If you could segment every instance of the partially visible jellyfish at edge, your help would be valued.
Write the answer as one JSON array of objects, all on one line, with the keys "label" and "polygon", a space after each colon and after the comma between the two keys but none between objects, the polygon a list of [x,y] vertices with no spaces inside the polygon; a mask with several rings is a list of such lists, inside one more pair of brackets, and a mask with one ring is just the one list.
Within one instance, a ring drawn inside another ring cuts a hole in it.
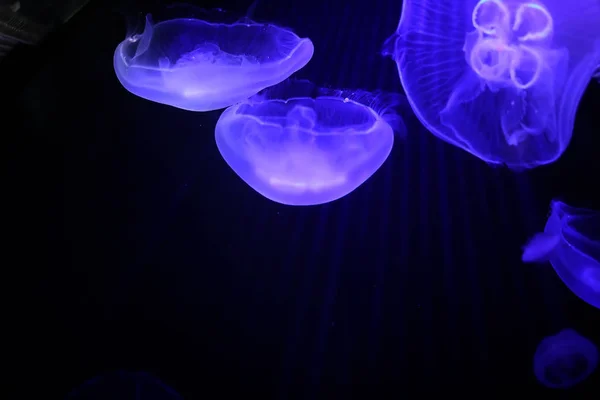
[{"label": "partially visible jellyfish at edge", "polygon": [[546,337],[540,343],[537,348],[534,356],[533,367],[535,376],[540,383],[547,387],[557,389],[566,389],[575,385],[587,379],[594,371],[598,364],[598,350],[595,344],[572,329],[565,329],[555,335]]},{"label": "partially visible jellyfish at edge", "polygon": [[215,135],[217,146],[223,158],[238,176],[258,193],[271,200],[282,204],[300,206],[323,204],[340,198],[352,192],[376,172],[386,160],[392,149],[395,134],[403,136],[406,129],[396,109],[407,103],[403,95],[321,89],[307,81],[290,81],[280,86],[269,89],[259,95],[225,110],[216,124]]},{"label": "partially visible jellyfish at edge", "polygon": [[83,383],[74,389],[66,396],[66,400],[176,400],[180,400],[183,398],[172,388],[146,372],[132,372],[120,370],[104,375],[99,375]]},{"label": "partially visible jellyfish at edge", "polygon": [[580,298],[596,308],[600,308],[600,211],[576,208],[559,201],[552,201],[550,215],[545,226],[544,232],[536,235],[525,245],[522,257],[523,262],[550,262],[559,277],[570,290]]},{"label": "partially visible jellyfish at edge", "polygon": [[308,38],[301,38],[289,30],[269,24],[240,22],[231,24],[206,22],[202,20],[187,18],[172,19],[154,24],[148,14],[143,34],[128,37],[117,46],[114,55],[114,69],[121,84],[130,92],[145,99],[191,111],[210,111],[224,108],[249,98],[265,88],[283,81],[308,63],[314,52],[314,46]]},{"label": "partially visible jellyfish at edge", "polygon": [[401,80],[409,101],[421,123],[436,136],[471,153],[489,164],[504,164],[513,169],[523,169],[551,163],[559,158],[570,142],[578,104],[600,61],[600,2],[596,0],[575,0],[568,2],[557,0],[461,0],[440,2],[436,0],[404,0],[397,32],[385,42],[383,54],[394,57]]}]

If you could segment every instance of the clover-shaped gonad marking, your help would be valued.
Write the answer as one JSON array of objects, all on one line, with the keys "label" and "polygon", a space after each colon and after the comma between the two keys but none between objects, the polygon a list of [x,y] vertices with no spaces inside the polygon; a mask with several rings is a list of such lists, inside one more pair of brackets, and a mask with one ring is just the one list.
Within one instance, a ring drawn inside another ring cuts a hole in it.
[{"label": "clover-shaped gonad marking", "polygon": [[509,32],[510,26],[510,11],[501,0],[480,0],[475,7],[472,13],[472,24],[477,30],[487,35],[491,35],[495,36],[500,35],[504,36]]},{"label": "clover-shaped gonad marking", "polygon": [[528,2],[520,4],[514,10],[509,8],[502,0],[480,0],[473,9],[472,16],[472,23],[475,28],[482,33],[489,36],[503,37],[507,39],[513,35],[519,42],[541,40],[548,38],[553,31],[553,20],[551,15],[547,9],[539,3],[535,2]]},{"label": "clover-shaped gonad marking", "polygon": [[516,87],[523,90],[527,89],[534,85],[538,81],[541,71],[541,66],[543,63],[542,55],[533,47],[523,45],[515,46],[517,51],[512,58],[509,69],[511,80]]},{"label": "clover-shaped gonad marking", "polygon": [[498,82],[509,78],[517,89],[525,90],[535,84],[540,75],[544,52],[531,42],[544,40],[552,34],[553,28],[552,17],[545,7],[536,2],[529,2],[510,7],[500,0],[480,0],[473,9],[472,16],[472,23],[476,30],[478,38],[476,43],[471,49],[469,64],[477,74],[485,80]]},{"label": "clover-shaped gonad marking", "polygon": [[547,38],[552,34],[553,28],[553,21],[552,17],[546,8],[539,4],[535,3],[523,3],[515,11],[514,22],[512,28],[512,30],[516,36],[518,41],[529,41],[542,40]]}]

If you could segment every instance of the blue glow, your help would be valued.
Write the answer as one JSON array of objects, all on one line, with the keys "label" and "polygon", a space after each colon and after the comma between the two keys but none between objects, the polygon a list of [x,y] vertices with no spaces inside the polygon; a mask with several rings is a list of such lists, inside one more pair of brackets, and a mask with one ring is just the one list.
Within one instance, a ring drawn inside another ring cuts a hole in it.
[{"label": "blue glow", "polygon": [[395,129],[402,136],[406,130],[399,115],[394,112],[393,107],[404,103],[401,95],[380,96],[362,91],[351,93],[332,90],[316,90],[311,97],[301,91],[306,88],[306,83],[296,83],[291,90],[287,85],[283,85],[283,90],[277,87],[265,96],[258,96],[224,111],[217,123],[215,133],[217,145],[222,156],[227,163],[248,185],[268,199],[287,205],[314,205],[330,202],[349,194],[375,173],[388,157],[393,145]]},{"label": "blue glow", "polygon": [[400,77],[409,100],[420,121],[436,136],[467,151],[491,164],[505,164],[514,169],[530,168],[550,163],[559,158],[570,142],[576,110],[582,95],[600,61],[600,3],[596,0],[549,0],[545,1],[463,0],[444,1],[432,0],[405,0],[397,32],[386,41],[384,53],[393,57],[397,63]]},{"label": "blue glow", "polygon": [[236,23],[232,24],[212,23],[196,19],[174,19],[154,24],[148,15],[143,34],[129,37],[119,44],[114,54],[114,69],[121,84],[130,92],[145,99],[191,111],[208,111],[224,108],[248,98],[265,88],[281,82],[306,65],[312,57],[314,50],[312,42],[306,38],[300,38],[291,31],[272,25],[253,23]]},{"label": "blue glow", "polygon": [[594,307],[600,308],[600,212],[571,207],[559,201],[552,201],[551,206],[551,212],[543,233],[535,235],[525,247],[522,258],[523,262],[540,262],[549,261],[562,281],[580,298]]},{"label": "blue glow", "polygon": [[598,351],[596,346],[590,341],[580,335],[572,329],[565,329],[555,335],[547,337],[542,340],[538,346],[534,356],[534,373],[539,382],[545,386],[552,388],[568,388],[581,382],[592,374],[598,364]]},{"label": "blue glow", "polygon": [[95,377],[85,382],[73,390],[66,398],[68,400],[105,400],[109,399],[120,400],[181,400],[180,395],[171,388],[149,374],[142,372],[132,372],[118,371],[110,374]]}]

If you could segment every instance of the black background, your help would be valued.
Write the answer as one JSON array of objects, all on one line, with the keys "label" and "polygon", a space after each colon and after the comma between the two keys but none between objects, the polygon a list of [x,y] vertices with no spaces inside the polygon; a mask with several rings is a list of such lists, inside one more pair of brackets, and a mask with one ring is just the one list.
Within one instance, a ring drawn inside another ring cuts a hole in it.
[{"label": "black background", "polygon": [[[8,150],[9,178],[4,181],[5,223],[5,362],[22,397],[60,398],[85,379],[120,368],[151,372],[189,399],[259,396],[263,399],[359,399],[414,398],[428,393],[487,396],[501,391],[557,396],[537,383],[532,371],[532,356],[540,339],[570,326],[600,345],[600,311],[581,301],[566,288],[549,265],[535,266],[520,263],[521,245],[544,225],[550,199],[558,197],[572,205],[600,209],[599,177],[600,173],[600,84],[591,83],[580,104],[572,142],[562,158],[554,164],[521,173],[492,167],[434,137],[412,119],[407,119],[408,138],[397,141],[387,162],[372,178],[346,198],[322,206],[292,207],[272,203],[251,190],[222,160],[214,142],[214,127],[220,112],[192,113],[139,99],[122,88],[113,73],[112,56],[135,12],[153,11],[158,5],[94,1],[38,48],[18,48],[0,65],[5,102],[2,131]],[[402,92],[394,62],[379,55],[382,41],[396,29],[402,2],[389,0],[261,0],[254,18],[290,27],[313,40],[316,50],[313,60],[296,75],[322,85]],[[599,370],[585,382],[560,395],[570,398],[597,398],[600,388]],[[206,9],[217,6],[243,16],[250,2],[196,2]]]}]

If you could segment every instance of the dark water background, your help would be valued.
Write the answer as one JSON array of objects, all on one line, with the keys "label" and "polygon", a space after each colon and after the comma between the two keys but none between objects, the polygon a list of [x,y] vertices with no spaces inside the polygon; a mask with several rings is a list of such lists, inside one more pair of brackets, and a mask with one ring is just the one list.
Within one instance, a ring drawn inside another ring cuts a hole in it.
[{"label": "dark water background", "polygon": [[[520,174],[488,166],[467,153],[437,139],[413,120],[407,120],[408,138],[397,141],[389,159],[371,179],[346,198],[318,207],[290,207],[267,201],[243,183],[221,159],[214,141],[214,126],[221,112],[191,113],[136,98],[121,87],[114,74],[111,55],[126,33],[124,11],[152,11],[157,4],[130,6],[108,1],[93,1],[38,49],[17,49],[0,67],[5,97],[3,136],[7,144],[10,177],[4,181],[5,213],[5,344],[10,383],[18,384],[22,398],[32,398],[42,387],[47,399],[61,398],[71,387],[92,376],[119,368],[150,371],[189,399],[232,398],[238,393],[263,399],[367,399],[414,398],[428,393],[487,396],[500,392],[557,396],[537,383],[532,372],[532,356],[540,339],[570,326],[600,345],[600,311],[581,301],[565,287],[550,266],[521,265],[520,249],[528,237],[543,227],[551,198],[560,197],[572,205],[600,209],[600,85],[592,82],[580,104],[572,143],[559,162]],[[310,37],[317,48],[313,60],[296,75],[322,85],[402,92],[394,62],[379,55],[381,44],[396,28],[402,2],[387,0],[262,0],[254,17],[294,28],[299,35]],[[599,370],[589,380],[561,395],[571,399],[597,398],[600,388]],[[250,2],[196,2],[206,8],[218,6],[243,16]]]}]

